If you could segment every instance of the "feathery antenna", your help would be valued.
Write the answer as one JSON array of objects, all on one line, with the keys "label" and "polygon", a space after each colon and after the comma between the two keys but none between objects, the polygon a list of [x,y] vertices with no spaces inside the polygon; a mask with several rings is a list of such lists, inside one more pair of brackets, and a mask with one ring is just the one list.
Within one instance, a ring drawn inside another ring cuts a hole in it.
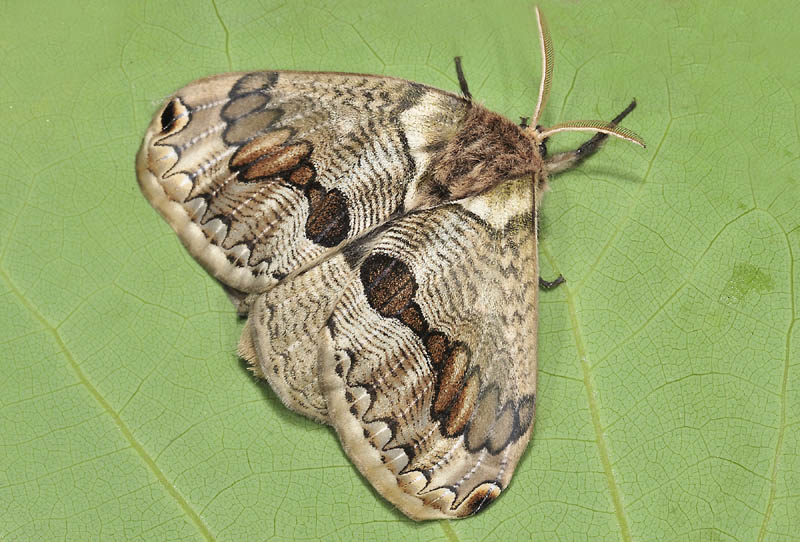
[{"label": "feathery antenna", "polygon": [[542,73],[537,104],[531,121],[529,130],[533,130],[536,139],[540,142],[556,133],[570,131],[584,131],[607,135],[612,135],[645,147],[644,140],[632,131],[617,125],[618,122],[634,108],[636,104],[635,100],[616,118],[610,122],[597,120],[591,120],[569,121],[560,123],[548,128],[539,128],[538,124],[542,111],[546,104],[550,93],[553,71],[553,58],[552,43],[548,27],[540,8],[536,6],[535,10],[537,18],[540,46],[542,57]]},{"label": "feathery antenna", "polygon": [[535,128],[538,124],[539,119],[549,97],[553,73],[553,60],[552,43],[548,27],[540,8],[536,5],[535,10],[537,18],[540,46],[542,58],[542,73],[537,104],[530,124]]}]

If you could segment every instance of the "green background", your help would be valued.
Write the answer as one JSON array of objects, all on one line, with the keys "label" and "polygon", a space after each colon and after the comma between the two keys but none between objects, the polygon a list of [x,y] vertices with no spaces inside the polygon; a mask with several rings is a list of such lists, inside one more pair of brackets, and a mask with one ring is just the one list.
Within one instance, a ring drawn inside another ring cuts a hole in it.
[{"label": "green background", "polygon": [[[647,150],[616,140],[583,167],[554,179],[543,209],[543,275],[565,274],[568,283],[541,296],[540,399],[534,437],[508,491],[491,509],[471,520],[414,524],[379,498],[346,459],[333,432],[286,411],[265,384],[256,383],[234,354],[241,325],[221,290],[185,252],[176,237],[138,192],[133,159],[149,119],[166,96],[192,79],[221,71],[271,68],[366,72],[398,76],[457,91],[452,56],[461,54],[474,97],[512,119],[532,114],[540,65],[532,4],[454,1],[402,3],[350,2],[114,2],[91,0],[84,2],[0,1],[0,167],[0,537],[4,540],[231,540],[384,538],[389,533],[406,540],[790,540],[800,530],[800,324],[800,129],[799,10],[794,1],[707,3],[703,1],[543,2],[555,45],[555,78],[543,125],[578,118],[611,118],[635,96],[640,105],[624,124],[646,138]],[[566,134],[553,139],[551,151],[582,140]]]}]

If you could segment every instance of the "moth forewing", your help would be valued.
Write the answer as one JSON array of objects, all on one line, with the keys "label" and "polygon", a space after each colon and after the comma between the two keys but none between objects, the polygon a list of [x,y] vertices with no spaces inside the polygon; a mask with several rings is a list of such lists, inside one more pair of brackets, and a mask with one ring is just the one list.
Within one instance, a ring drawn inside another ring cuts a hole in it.
[{"label": "moth forewing", "polygon": [[[485,509],[506,488],[531,435],[536,403],[538,260],[537,216],[548,175],[572,167],[597,150],[609,134],[640,143],[639,137],[617,126],[633,104],[610,122],[564,123],[544,129],[536,125],[549,95],[553,54],[546,24],[537,7],[543,73],[532,125],[521,127],[472,101],[462,70],[457,69],[463,96],[401,79],[357,74],[270,71],[226,74],[199,80],[176,92],[155,115],[136,158],[141,191],[176,232],[191,254],[223,285],[239,311],[248,315],[238,350],[290,409],[334,427],[347,454],[368,481],[387,499],[412,519],[465,517]],[[566,130],[594,131],[596,135],[577,150],[546,157],[545,138]]]}]

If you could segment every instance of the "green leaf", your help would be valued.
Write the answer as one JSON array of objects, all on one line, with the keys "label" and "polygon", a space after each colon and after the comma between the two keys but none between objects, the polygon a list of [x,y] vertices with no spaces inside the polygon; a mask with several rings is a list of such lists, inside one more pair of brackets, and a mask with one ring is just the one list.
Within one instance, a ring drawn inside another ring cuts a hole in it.
[{"label": "green leaf", "polygon": [[[264,68],[368,72],[404,77],[454,91],[458,86],[451,58],[461,54],[473,96],[512,119],[532,114],[540,67],[533,9],[527,2],[323,2],[43,2],[3,2],[0,29],[0,353],[0,538],[7,540],[158,540],[377,539],[432,540],[789,540],[797,537],[800,505],[800,370],[798,310],[800,303],[800,71],[795,60],[800,13],[793,2],[544,2],[556,49],[554,87],[543,125],[576,118],[610,119],[635,96],[640,105],[624,124],[647,139],[646,151],[616,140],[579,169],[555,178],[544,205],[541,252],[545,279],[562,272],[568,283],[541,296],[539,409],[534,437],[510,488],[490,510],[467,521],[413,524],[380,498],[349,463],[332,431],[286,411],[265,384],[254,381],[234,352],[241,326],[221,289],[195,263],[137,190],[133,162],[140,138],[162,99],[191,79],[217,72]],[[554,136],[550,149],[569,147],[579,136]]]}]

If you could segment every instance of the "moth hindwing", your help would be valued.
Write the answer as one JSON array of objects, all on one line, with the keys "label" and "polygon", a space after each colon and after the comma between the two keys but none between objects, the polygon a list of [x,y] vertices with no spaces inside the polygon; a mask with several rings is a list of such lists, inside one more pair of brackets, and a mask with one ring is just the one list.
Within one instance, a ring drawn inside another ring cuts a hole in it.
[{"label": "moth hindwing", "polygon": [[[462,96],[405,80],[371,75],[280,71],[222,74],[197,81],[176,92],[153,118],[136,159],[141,191],[174,229],[190,253],[223,285],[241,314],[248,316],[238,350],[290,409],[334,427],[348,456],[381,494],[414,520],[464,517],[485,509],[507,486],[531,435],[536,403],[538,262],[537,257],[537,213],[548,176],[573,166],[597,150],[609,134],[642,144],[636,135],[618,126],[633,104],[611,122],[573,122],[542,129],[537,123],[549,93],[552,65],[551,43],[541,13],[536,9],[543,63],[539,97],[531,122],[519,126],[473,102],[457,60]],[[593,137],[576,150],[547,157],[545,139],[567,129],[595,132]]]}]

